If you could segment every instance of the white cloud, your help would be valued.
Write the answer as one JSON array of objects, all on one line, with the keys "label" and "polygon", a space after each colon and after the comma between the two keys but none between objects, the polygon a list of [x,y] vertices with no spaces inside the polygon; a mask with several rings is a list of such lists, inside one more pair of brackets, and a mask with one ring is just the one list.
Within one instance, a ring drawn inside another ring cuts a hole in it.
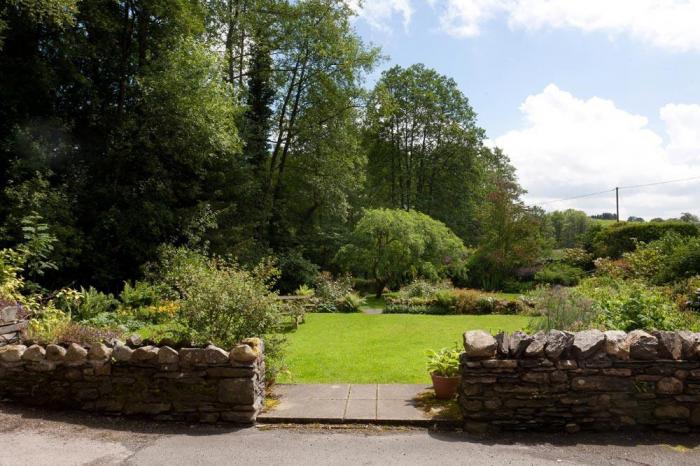
[{"label": "white cloud", "polygon": [[357,13],[358,17],[364,20],[373,28],[388,31],[389,29],[388,23],[394,15],[398,15],[402,17],[403,25],[406,30],[409,26],[413,12],[410,0],[347,0],[348,5]]},{"label": "white cloud", "polygon": [[[520,107],[526,122],[525,128],[510,131],[491,142],[504,149],[517,169],[520,182],[529,192],[526,198],[528,202],[539,203],[605,190],[617,186],[635,185],[667,180],[700,176],[700,138],[696,133],[700,120],[700,105],[666,105],[660,111],[660,117],[667,127],[668,143],[648,126],[647,118],[627,112],[617,107],[614,102],[597,97],[582,100],[550,83],[541,93],[529,96]],[[683,211],[700,211],[700,179],[693,182],[670,184],[642,189],[621,191],[622,216],[664,217],[677,216]],[[581,208],[591,213],[614,210],[614,193],[605,195],[545,205],[548,210],[571,207]]]},{"label": "white cloud", "polygon": [[551,28],[571,28],[589,32],[605,32],[612,35],[625,34],[656,46],[679,51],[700,50],[700,28],[697,23],[700,18],[700,1],[694,0],[427,0],[430,4],[440,10],[440,22],[445,32],[456,37],[478,36],[481,24],[498,15],[505,15],[511,27],[532,30]]}]

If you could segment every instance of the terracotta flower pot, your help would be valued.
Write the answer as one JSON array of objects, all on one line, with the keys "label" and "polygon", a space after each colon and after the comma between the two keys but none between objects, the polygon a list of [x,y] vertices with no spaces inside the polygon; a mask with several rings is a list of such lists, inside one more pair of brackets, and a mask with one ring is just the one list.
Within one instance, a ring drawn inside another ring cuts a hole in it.
[{"label": "terracotta flower pot", "polygon": [[446,400],[454,398],[459,384],[460,376],[446,377],[441,376],[431,373],[431,376],[435,393],[437,399]]}]

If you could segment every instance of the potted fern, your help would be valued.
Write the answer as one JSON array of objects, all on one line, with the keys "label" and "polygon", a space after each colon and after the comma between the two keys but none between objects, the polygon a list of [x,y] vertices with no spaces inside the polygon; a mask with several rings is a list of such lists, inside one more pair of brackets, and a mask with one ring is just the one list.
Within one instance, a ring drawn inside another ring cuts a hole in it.
[{"label": "potted fern", "polygon": [[459,362],[460,350],[456,345],[454,349],[443,348],[438,351],[430,350],[427,351],[428,360],[427,367],[432,379],[434,391],[437,399],[441,399],[445,400],[454,398],[460,378],[459,375]]}]

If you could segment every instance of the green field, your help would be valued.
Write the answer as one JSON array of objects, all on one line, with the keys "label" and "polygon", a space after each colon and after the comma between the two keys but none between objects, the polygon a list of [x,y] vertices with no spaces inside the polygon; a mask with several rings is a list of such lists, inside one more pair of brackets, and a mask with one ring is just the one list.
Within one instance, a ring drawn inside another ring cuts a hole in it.
[{"label": "green field", "polygon": [[282,374],[277,381],[281,383],[429,383],[430,379],[425,368],[425,351],[453,345],[457,342],[461,343],[463,331],[474,329],[483,329],[493,332],[501,330],[512,331],[526,328],[530,317],[497,315],[479,316],[439,316],[394,314],[390,315],[369,315],[359,314],[307,314],[306,322],[294,332],[289,334],[285,360],[290,374]]}]

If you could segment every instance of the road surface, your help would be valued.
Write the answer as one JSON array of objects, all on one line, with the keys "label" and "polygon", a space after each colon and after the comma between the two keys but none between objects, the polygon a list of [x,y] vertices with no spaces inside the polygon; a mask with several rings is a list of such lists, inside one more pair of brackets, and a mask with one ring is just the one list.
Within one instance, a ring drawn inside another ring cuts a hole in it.
[{"label": "road surface", "polygon": [[434,432],[426,429],[386,428],[359,426],[348,428],[320,426],[260,426],[256,428],[236,429],[232,427],[173,424],[161,424],[88,415],[81,413],[51,412],[28,408],[20,408],[0,403],[0,465],[178,465],[238,464],[285,465],[305,464],[360,465],[432,465],[496,465],[603,464],[700,465],[700,435],[626,434],[579,434],[573,435],[513,434],[482,438],[467,435],[460,432]]}]

